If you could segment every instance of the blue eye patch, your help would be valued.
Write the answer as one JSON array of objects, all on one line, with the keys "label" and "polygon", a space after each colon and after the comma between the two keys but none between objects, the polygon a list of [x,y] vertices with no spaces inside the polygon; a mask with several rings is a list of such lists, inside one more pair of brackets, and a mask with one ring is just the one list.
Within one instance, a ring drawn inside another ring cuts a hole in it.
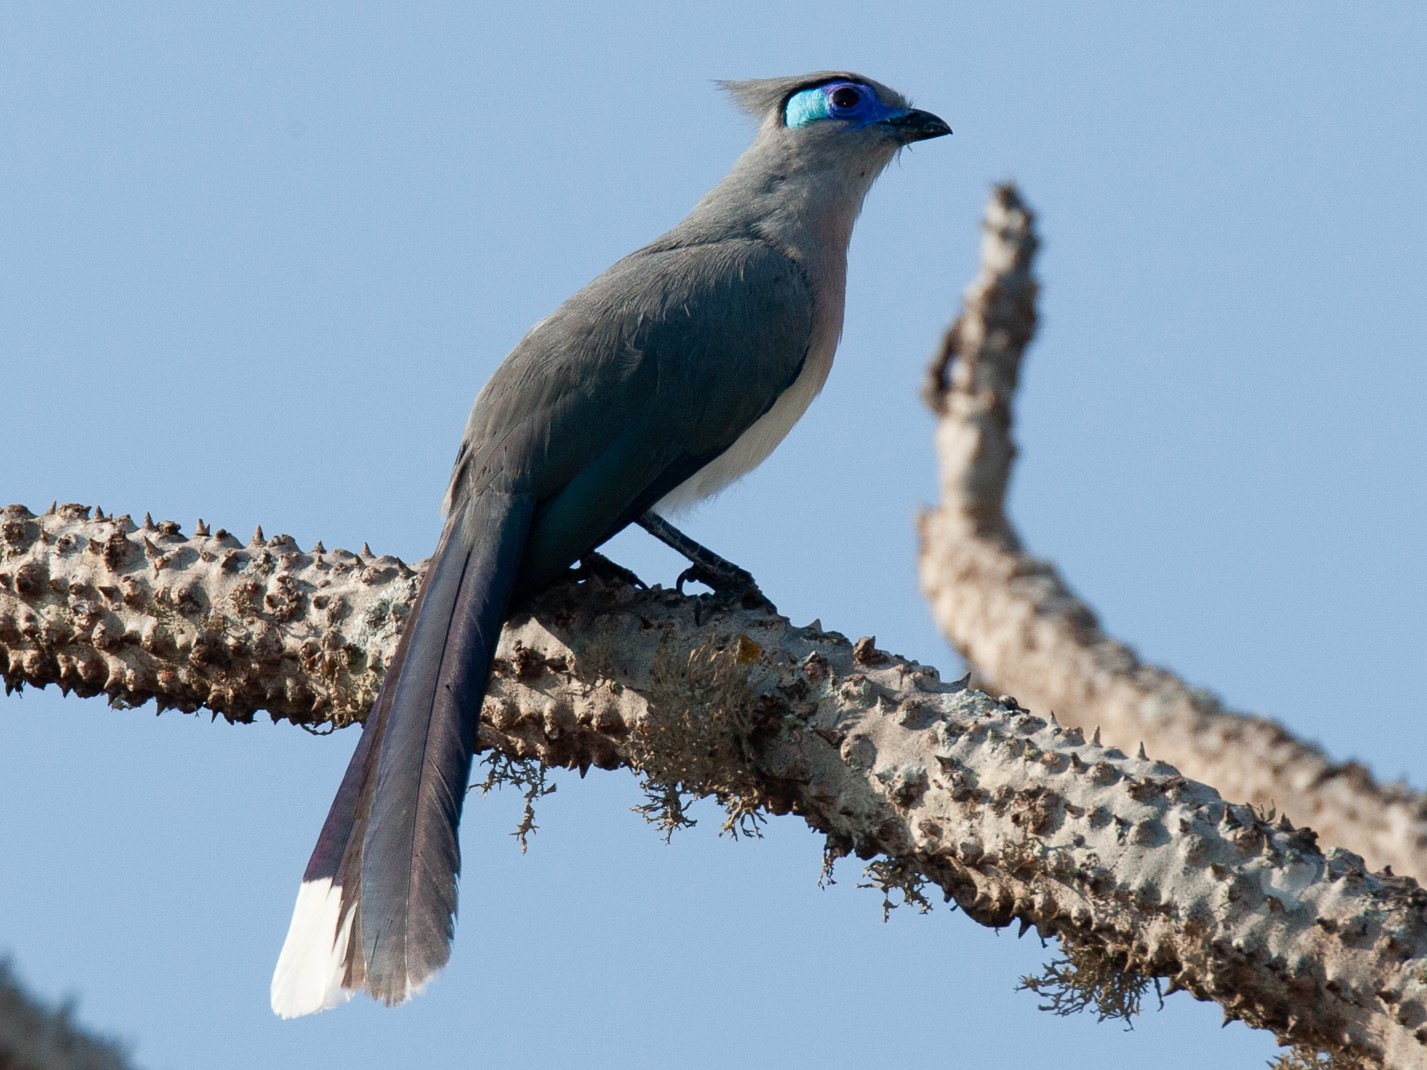
[{"label": "blue eye patch", "polygon": [[805,126],[816,121],[832,119],[848,121],[858,128],[906,113],[904,109],[886,107],[871,87],[858,82],[840,81],[804,89],[791,96],[785,108],[785,125],[793,128]]}]

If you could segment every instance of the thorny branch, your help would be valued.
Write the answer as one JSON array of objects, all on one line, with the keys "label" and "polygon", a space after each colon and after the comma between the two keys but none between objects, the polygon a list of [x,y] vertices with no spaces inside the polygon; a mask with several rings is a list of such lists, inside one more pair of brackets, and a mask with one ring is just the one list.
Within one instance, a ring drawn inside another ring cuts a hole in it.
[{"label": "thorny branch", "polygon": [[1143,663],[1132,649],[1102,632],[1094,611],[1072,592],[1052,564],[1029,556],[1004,510],[1014,456],[1012,404],[1026,348],[1035,334],[1037,285],[1031,271],[1037,244],[1033,215],[1012,185],[994,190],[984,226],[981,271],[966,292],[964,311],[948,331],[929,375],[925,396],[939,418],[936,434],[942,502],[922,517],[921,584],[942,630],[987,686],[1086,729],[1096,727],[1121,748],[1143,744],[1191,778],[1214,784],[1225,797],[1279,810],[1316,830],[1326,842],[1353,848],[1373,863],[1422,880],[1427,877],[1427,798],[1401,785],[1382,785],[1359,763],[1336,763],[1274,721],[1230,710],[1209,693],[1191,687],[1167,670]]},{"label": "thorny branch", "polygon": [[76,1022],[73,1005],[49,1006],[33,998],[21,985],[7,962],[0,960],[0,1068],[7,1070],[132,1070],[132,1064],[124,1045],[112,1039],[92,1034]]},{"label": "thorny branch", "polygon": [[[796,813],[827,838],[829,855],[877,859],[885,878],[905,894],[936,888],[982,925],[1019,924],[1223,1006],[1226,1014],[1272,1030],[1304,1051],[1325,1050],[1401,1068],[1420,1066],[1427,1048],[1427,895],[1412,880],[1369,873],[1359,857],[1343,849],[1319,850],[1314,833],[1225,800],[1165,764],[1122,752],[891,654],[763,612],[706,609],[696,625],[691,600],[665,590],[642,591],[593,583],[559,585],[508,624],[483,716],[482,743],[509,757],[572,767],[640,765],[683,792],[717,795],[734,812]],[[392,558],[297,547],[290,538],[239,540],[205,528],[185,537],[174,524],[134,523],[69,505],[38,516],[13,505],[0,514],[0,666],[8,687],[49,684],[129,705],[149,700],[246,721],[259,709],[299,723],[351,721],[367,706],[414,594],[416,572]],[[692,715],[705,727],[690,748],[685,732],[665,730]]]}]

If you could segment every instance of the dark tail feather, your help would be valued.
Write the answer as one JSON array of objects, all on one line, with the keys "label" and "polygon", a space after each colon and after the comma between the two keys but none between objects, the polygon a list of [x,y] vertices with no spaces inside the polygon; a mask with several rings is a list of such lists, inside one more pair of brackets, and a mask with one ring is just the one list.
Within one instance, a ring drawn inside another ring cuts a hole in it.
[{"label": "dark tail feather", "polygon": [[272,1000],[274,1011],[287,1018],[334,1006],[362,987],[388,1004],[406,1000],[446,963],[453,934],[459,854],[457,828],[476,741],[481,703],[530,524],[532,507],[528,498],[486,491],[453,511],[425,577],[412,614],[305,873],[289,933],[273,979]]}]

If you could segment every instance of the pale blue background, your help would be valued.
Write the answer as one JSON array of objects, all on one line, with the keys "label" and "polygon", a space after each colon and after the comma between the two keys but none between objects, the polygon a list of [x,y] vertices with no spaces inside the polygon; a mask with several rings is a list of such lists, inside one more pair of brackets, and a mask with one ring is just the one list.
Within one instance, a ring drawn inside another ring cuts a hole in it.
[{"label": "pale blue background", "polygon": [[[935,494],[930,421],[916,395],[924,365],[975,266],[980,211],[990,183],[1014,176],[1043,215],[1043,329],[1024,378],[1013,508],[1023,530],[1143,653],[1385,776],[1427,785],[1420,674],[1427,661],[1427,443],[1422,329],[1427,300],[1426,8],[1419,4],[1105,5],[756,3],[564,5],[55,4],[7,2],[0,20],[0,501],[69,501],[298,538],[421,558],[435,541],[439,500],[471,397],[524,329],[610,261],[674,223],[723,172],[749,134],[709,81],[849,65],[906,90],[957,132],[906,154],[873,191],[853,245],[845,342],[825,395],[766,467],[697,516],[690,530],[754,571],[783,610],[958,672],[915,589],[913,517]],[[1134,1029],[1044,1016],[1013,984],[1050,953],[946,910],[880,921],[879,900],[845,864],[834,889],[818,890],[819,841],[794,819],[773,820],[762,843],[717,840],[715,812],[669,848],[627,808],[638,799],[628,773],[561,778],[527,857],[510,840],[517,799],[474,799],[467,811],[462,916],[452,968],[422,999],[395,1012],[362,1001],[310,1020],[281,1024],[267,1010],[267,985],[301,870],[353,742],[265,724],[242,728],[32,692],[0,701],[0,944],[38,994],[77,997],[81,1020],[126,1037],[148,1068],[471,1066],[1262,1066],[1274,1045],[1181,994]],[[614,552],[653,580],[673,577],[673,559],[628,536]]]}]

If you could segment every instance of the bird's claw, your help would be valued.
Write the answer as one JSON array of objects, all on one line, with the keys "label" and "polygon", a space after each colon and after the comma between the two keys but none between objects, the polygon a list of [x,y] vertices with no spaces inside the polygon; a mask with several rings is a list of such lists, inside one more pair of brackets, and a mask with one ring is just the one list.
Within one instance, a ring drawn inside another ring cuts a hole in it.
[{"label": "bird's claw", "polygon": [[600,553],[592,551],[580,559],[579,567],[576,571],[578,579],[593,579],[610,586],[628,586],[645,591],[649,587],[637,574]]}]

